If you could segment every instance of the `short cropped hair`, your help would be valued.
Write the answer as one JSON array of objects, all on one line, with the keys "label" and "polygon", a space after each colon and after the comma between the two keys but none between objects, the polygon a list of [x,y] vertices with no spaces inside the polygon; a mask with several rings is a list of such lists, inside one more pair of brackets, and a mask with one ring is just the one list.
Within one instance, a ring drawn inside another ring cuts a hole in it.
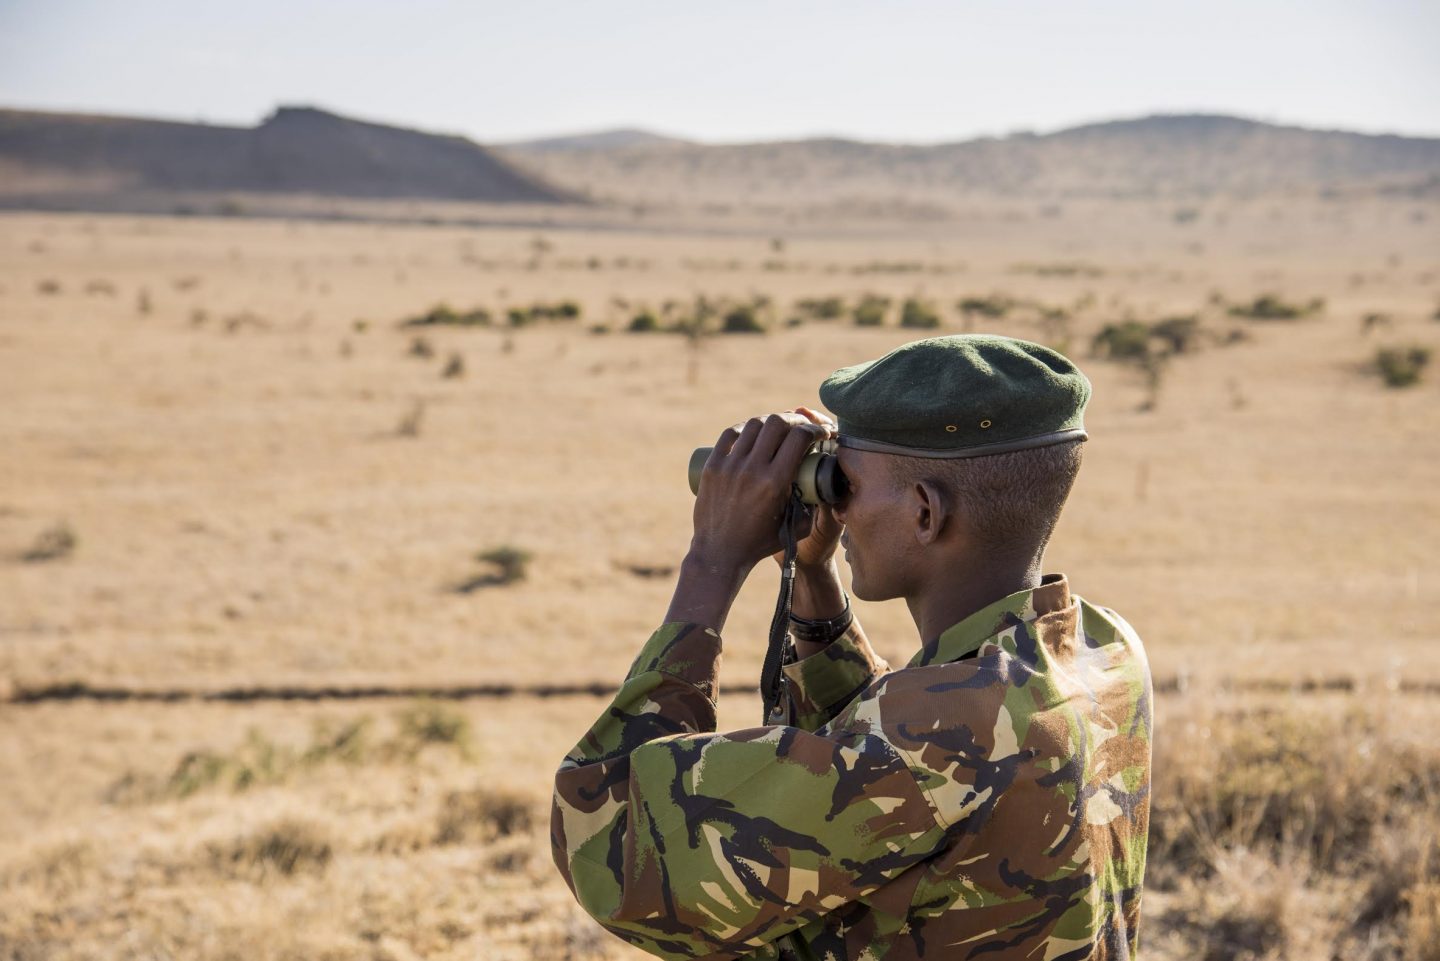
[{"label": "short cropped hair", "polygon": [[1081,465],[1083,441],[1076,440],[1035,448],[972,458],[939,459],[892,456],[892,474],[898,485],[905,487],[924,481],[930,481],[965,518],[980,547],[1006,557],[1037,557],[1044,552]]}]

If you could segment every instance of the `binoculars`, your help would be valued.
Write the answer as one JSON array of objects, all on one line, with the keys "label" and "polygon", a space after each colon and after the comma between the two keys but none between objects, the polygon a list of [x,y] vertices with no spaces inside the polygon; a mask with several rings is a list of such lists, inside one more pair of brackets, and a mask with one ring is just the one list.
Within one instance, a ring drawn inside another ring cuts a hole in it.
[{"label": "binoculars", "polygon": [[[848,492],[848,482],[839,466],[835,453],[837,446],[834,441],[824,441],[812,447],[801,463],[793,482],[805,504],[813,506],[823,504],[833,505],[842,501]],[[698,494],[704,466],[714,447],[702,447],[694,450],[690,458],[688,472],[689,484],[692,494]]]}]

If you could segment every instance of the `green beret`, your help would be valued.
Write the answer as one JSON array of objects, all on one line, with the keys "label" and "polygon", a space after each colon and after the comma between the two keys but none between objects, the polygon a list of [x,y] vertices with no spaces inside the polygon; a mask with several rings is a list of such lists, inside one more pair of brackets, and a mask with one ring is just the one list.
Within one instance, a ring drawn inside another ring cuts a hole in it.
[{"label": "green beret", "polygon": [[909,342],[879,359],[834,371],[820,386],[820,400],[837,418],[841,446],[918,457],[951,458],[981,456],[1087,438],[1082,415],[1091,392],[1089,381],[1067,357],[1044,346],[1002,336],[965,334]]}]

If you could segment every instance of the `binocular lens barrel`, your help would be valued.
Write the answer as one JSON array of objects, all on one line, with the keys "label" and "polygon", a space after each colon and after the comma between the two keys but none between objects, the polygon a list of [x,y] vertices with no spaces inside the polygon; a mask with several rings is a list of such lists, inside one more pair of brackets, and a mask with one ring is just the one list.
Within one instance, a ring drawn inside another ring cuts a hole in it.
[{"label": "binocular lens barrel", "polygon": [[[794,483],[799,490],[804,503],[811,505],[840,503],[848,491],[848,484],[835,456],[830,450],[824,449],[825,445],[809,452],[800,465]],[[704,467],[714,447],[696,448],[690,458],[688,472],[689,485],[692,493],[698,495]]]}]

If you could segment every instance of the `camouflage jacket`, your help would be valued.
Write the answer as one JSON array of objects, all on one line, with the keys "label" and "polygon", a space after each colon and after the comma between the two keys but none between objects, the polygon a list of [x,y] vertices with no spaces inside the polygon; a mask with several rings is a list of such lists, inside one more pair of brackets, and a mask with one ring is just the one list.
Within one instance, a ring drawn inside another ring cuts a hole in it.
[{"label": "camouflage jacket", "polygon": [[1118,615],[1071,595],[1063,576],[1051,576],[1035,590],[1015,593],[979,611],[925,645],[903,670],[890,671],[856,626],[821,652],[786,667],[793,723],[717,734],[714,696],[721,638],[696,624],[666,623],[646,643],[612,703],[564,761],[556,776],[551,840],[557,865],[583,908],[622,939],[664,958],[966,959],[1109,959],[1135,956],[1149,807],[1151,685],[1140,639]]}]

